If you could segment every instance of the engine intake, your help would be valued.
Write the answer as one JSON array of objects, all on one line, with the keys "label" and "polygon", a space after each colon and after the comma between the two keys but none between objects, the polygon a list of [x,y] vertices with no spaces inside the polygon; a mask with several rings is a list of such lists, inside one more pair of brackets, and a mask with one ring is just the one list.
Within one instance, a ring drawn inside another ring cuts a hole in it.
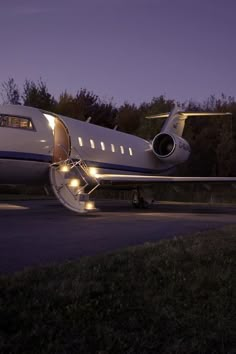
[{"label": "engine intake", "polygon": [[172,154],[175,148],[175,142],[172,136],[168,134],[162,133],[163,134],[158,134],[154,139],[152,144],[154,153],[159,157],[165,158]]},{"label": "engine intake", "polygon": [[190,154],[191,150],[189,145],[187,141],[184,139],[174,134],[162,133],[158,133],[154,138],[152,144],[152,149],[154,153],[159,159],[164,160],[167,162],[177,164],[184,162],[187,160]]}]

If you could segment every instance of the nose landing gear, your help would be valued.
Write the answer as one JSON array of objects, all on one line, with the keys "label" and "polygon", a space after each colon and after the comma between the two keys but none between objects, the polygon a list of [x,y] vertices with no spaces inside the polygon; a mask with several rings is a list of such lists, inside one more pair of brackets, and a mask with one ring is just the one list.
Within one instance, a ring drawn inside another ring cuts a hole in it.
[{"label": "nose landing gear", "polygon": [[139,186],[134,190],[132,198],[132,204],[134,208],[138,209],[147,209],[149,207],[149,203],[145,200],[142,192]]}]

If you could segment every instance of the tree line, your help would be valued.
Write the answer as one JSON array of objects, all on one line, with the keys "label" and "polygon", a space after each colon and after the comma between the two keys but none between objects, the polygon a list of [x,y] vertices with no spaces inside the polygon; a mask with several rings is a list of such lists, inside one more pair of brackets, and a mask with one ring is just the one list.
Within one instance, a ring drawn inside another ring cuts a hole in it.
[{"label": "tree line", "polygon": [[[25,80],[21,91],[13,78],[9,78],[8,81],[1,83],[0,90],[0,94],[2,103],[7,103],[31,106],[67,116],[81,120],[86,120],[91,116],[91,123],[110,128],[118,127],[117,129],[124,132],[134,134],[150,141],[160,130],[164,120],[146,120],[144,116],[170,111],[173,106],[174,100],[168,99],[163,95],[154,98],[149,102],[144,102],[138,105],[127,102],[118,107],[111,101],[101,100],[98,95],[91,92],[84,88],[79,89],[76,94],[70,94],[66,90],[61,93],[57,100],[49,91],[45,82],[41,79],[36,82],[29,80]],[[186,110],[194,111],[225,112],[231,112],[232,116],[189,118],[186,122],[184,133],[184,138],[190,143],[192,150],[191,158],[177,169],[176,175],[199,176],[236,176],[236,103],[234,97],[222,95],[218,98],[213,95],[200,103],[195,102],[191,100],[186,102],[178,102]]]}]

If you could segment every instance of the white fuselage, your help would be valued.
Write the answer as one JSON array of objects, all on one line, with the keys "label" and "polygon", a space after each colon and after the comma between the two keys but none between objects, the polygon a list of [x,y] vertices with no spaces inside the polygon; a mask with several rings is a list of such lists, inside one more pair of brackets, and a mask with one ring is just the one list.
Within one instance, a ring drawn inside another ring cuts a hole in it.
[{"label": "white fuselage", "polygon": [[89,166],[96,167],[100,173],[147,174],[153,174],[154,175],[166,173],[174,166],[161,161],[154,155],[149,142],[141,138],[114,130],[62,116],[48,113],[56,122],[54,132],[50,126],[44,112],[38,109],[29,107],[14,105],[2,105],[0,108],[0,117],[13,117],[16,121],[22,119],[26,118],[30,120],[30,129],[18,126],[8,126],[0,120],[0,183],[10,184],[13,183],[43,183],[47,181],[49,165],[53,162],[63,159],[65,154],[69,154],[73,160],[82,159]]},{"label": "white fuselage", "polygon": [[[235,182],[236,177],[171,177],[162,175],[170,175],[175,166],[186,161],[190,154],[190,147],[187,141],[181,136],[183,131],[185,121],[188,116],[200,114],[196,113],[181,112],[176,108],[169,114],[166,122],[161,131],[149,142],[138,137],[78,120],[47,112],[34,108],[16,105],[2,105],[0,109],[0,184],[31,184],[35,183],[42,184],[49,182],[57,198],[64,206],[73,211],[83,213],[92,209],[89,198],[90,194],[99,186],[105,183],[129,183],[133,187],[139,183],[168,182],[212,181]],[[216,115],[219,113],[201,113],[205,114]]]}]

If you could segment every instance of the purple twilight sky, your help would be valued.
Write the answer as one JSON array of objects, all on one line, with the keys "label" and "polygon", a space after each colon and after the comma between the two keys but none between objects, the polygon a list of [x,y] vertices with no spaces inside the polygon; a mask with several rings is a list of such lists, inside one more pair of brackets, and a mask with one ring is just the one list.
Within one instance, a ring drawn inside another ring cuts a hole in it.
[{"label": "purple twilight sky", "polygon": [[86,88],[106,100],[113,98],[113,103],[119,105],[125,101],[138,104],[145,101],[149,102],[153,97],[163,94],[168,98],[183,101],[191,99],[201,102],[212,94],[220,95],[222,93],[236,97],[236,0],[37,0],[0,0],[0,41],[1,45],[0,84],[12,76],[21,90],[25,78],[38,82],[40,76],[56,99],[62,91],[66,90],[74,95],[80,88]]}]

